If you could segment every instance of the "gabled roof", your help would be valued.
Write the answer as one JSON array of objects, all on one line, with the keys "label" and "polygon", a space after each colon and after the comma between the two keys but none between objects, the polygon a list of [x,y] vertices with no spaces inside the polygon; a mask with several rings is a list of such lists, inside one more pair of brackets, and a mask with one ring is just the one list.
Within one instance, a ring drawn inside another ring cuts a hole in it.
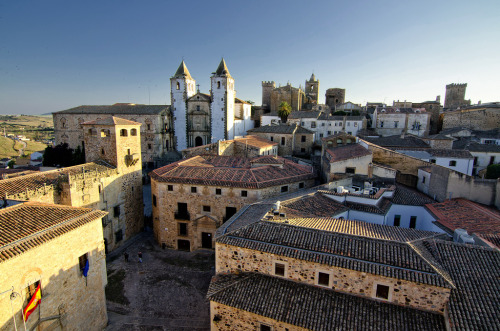
[{"label": "gabled roof", "polygon": [[320,111],[294,111],[289,114],[288,119],[295,119],[308,118],[312,118],[316,119],[323,113]]},{"label": "gabled roof", "polygon": [[[271,186],[282,185],[304,180],[316,178],[311,167],[298,164],[280,157],[263,157],[249,158],[225,156],[202,155],[176,162],[155,170],[150,173],[151,178],[160,182],[196,184],[214,186],[237,187],[243,188],[258,189]],[[262,164],[255,167],[255,163]]]},{"label": "gabled roof", "polygon": [[294,131],[298,134],[314,134],[314,132],[300,126],[284,124],[281,124],[277,125],[269,125],[263,126],[256,128],[251,129],[246,132],[251,133],[266,133],[287,134],[293,134]]},{"label": "gabled roof", "polygon": [[371,151],[358,144],[349,144],[342,146],[338,147],[334,147],[326,149],[326,152],[331,156],[330,163],[365,156],[373,154]]},{"label": "gabled roof", "polygon": [[436,221],[447,229],[452,234],[457,228],[466,229],[469,233],[488,234],[500,234],[500,211],[494,208],[487,207],[463,198],[456,198],[439,203],[425,204],[426,208],[436,217]]},{"label": "gabled roof", "polygon": [[182,78],[184,77],[192,79],[191,75],[190,74],[184,61],[183,59],[182,61],[176,72],[173,77],[176,78]]},{"label": "gabled roof", "polygon": [[169,111],[170,106],[166,105],[147,105],[125,104],[116,104],[112,105],[84,105],[52,113],[55,114],[84,114],[82,115],[91,114],[106,114],[115,116],[126,115],[159,115],[163,112]]},{"label": "gabled roof", "polygon": [[470,152],[466,150],[446,149],[437,149],[431,148],[433,149],[426,149],[427,152],[432,156],[436,157],[453,158],[461,158],[472,159],[473,157],[470,153]]},{"label": "gabled roof", "polygon": [[228,274],[220,274],[213,277],[207,295],[208,300],[215,302],[309,330],[327,331],[333,330],[446,330],[445,321],[442,315],[395,305],[337,292],[330,289],[321,288],[281,278],[254,273],[244,273],[240,275]]},{"label": "gabled roof", "polygon": [[231,77],[231,76],[228,69],[224,59],[222,58],[216,71],[215,70],[215,75],[218,76],[220,76]]},{"label": "gabled roof", "polygon": [[355,220],[350,220],[325,217],[319,217],[317,218],[289,218],[285,219],[267,220],[270,222],[282,223],[294,226],[314,229],[357,236],[377,239],[401,242],[409,242],[429,238],[435,238],[442,237],[443,234],[427,231],[378,224]]},{"label": "gabled roof", "polygon": [[141,123],[128,120],[118,117],[113,116],[103,119],[90,121],[82,123],[80,124],[85,125],[100,125],[107,126],[122,125],[120,126],[127,125],[132,125],[136,126],[137,125],[141,125]]},{"label": "gabled roof", "polygon": [[432,264],[421,256],[410,244],[370,238],[294,226],[287,224],[280,224],[273,222],[261,221],[241,228],[217,238],[217,243],[240,247],[312,262],[374,274],[386,277],[401,279],[431,285],[449,288],[454,286],[444,277],[438,266]]},{"label": "gabled roof", "polygon": [[199,92],[187,99],[187,101],[209,101],[211,100],[211,96],[208,94],[203,93]]},{"label": "gabled roof", "polygon": [[395,136],[390,136],[375,138],[365,138],[365,140],[371,143],[382,147],[391,148],[411,147],[424,148],[431,148],[428,144],[421,139],[411,135],[407,135],[403,138],[399,135],[393,135]]},{"label": "gabled roof", "polygon": [[0,210],[0,263],[23,253],[29,250],[88,223],[101,218],[108,214],[107,212],[86,208],[49,204],[37,202],[28,202]]}]

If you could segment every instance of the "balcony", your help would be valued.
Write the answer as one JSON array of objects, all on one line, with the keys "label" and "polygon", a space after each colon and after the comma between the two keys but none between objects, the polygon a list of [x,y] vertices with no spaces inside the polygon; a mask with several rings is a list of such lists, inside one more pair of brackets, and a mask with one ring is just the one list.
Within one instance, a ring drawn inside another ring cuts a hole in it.
[{"label": "balcony", "polygon": [[187,212],[178,212],[174,213],[174,215],[175,219],[180,220],[188,220],[189,222],[190,218],[190,214]]}]

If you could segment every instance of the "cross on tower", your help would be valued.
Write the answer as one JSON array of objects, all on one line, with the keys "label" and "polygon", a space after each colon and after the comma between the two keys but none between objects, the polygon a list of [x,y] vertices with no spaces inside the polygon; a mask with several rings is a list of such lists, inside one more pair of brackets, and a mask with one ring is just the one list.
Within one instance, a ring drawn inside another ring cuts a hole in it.
[{"label": "cross on tower", "polygon": [[197,91],[199,94],[200,90],[200,84],[195,85],[197,86]]}]

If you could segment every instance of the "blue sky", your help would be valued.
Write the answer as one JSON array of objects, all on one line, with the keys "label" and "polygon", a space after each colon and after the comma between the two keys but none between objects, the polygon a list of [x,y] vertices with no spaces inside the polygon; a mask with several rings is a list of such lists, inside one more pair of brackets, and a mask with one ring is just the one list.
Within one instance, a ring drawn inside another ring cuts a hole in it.
[{"label": "blue sky", "polygon": [[313,71],[320,82],[320,102],[324,102],[326,88],[337,87],[346,88],[346,100],[356,102],[406,100],[417,102],[435,99],[438,94],[444,102],[445,84],[468,82],[466,97],[475,102],[500,101],[500,1],[246,1],[54,1],[0,0],[0,114],[39,114],[57,111],[81,105],[112,104],[118,102],[170,104],[169,80],[183,58],[203,92],[208,92],[211,74],[223,56],[235,81],[238,97],[261,104],[261,81],[273,80],[278,84],[303,85]]}]

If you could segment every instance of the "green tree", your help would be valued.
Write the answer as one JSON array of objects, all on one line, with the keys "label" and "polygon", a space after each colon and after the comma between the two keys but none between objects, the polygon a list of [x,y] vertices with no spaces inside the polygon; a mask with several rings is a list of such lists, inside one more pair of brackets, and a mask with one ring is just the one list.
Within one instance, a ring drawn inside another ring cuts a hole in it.
[{"label": "green tree", "polygon": [[54,147],[49,146],[45,149],[43,157],[43,166],[48,166],[55,167],[57,166],[66,167],[80,164],[85,163],[85,156],[83,152],[79,146],[76,150],[69,148],[68,143],[63,143],[65,144],[60,144]]},{"label": "green tree", "polygon": [[13,159],[9,161],[7,165],[9,169],[13,169],[16,162],[15,159]]},{"label": "green tree", "polygon": [[286,123],[287,119],[291,112],[291,107],[288,103],[283,101],[284,102],[281,102],[278,108],[278,116],[280,116],[283,123]]},{"label": "green tree", "polygon": [[346,112],[342,111],[337,111],[332,114],[334,116],[346,116],[347,114]]}]

